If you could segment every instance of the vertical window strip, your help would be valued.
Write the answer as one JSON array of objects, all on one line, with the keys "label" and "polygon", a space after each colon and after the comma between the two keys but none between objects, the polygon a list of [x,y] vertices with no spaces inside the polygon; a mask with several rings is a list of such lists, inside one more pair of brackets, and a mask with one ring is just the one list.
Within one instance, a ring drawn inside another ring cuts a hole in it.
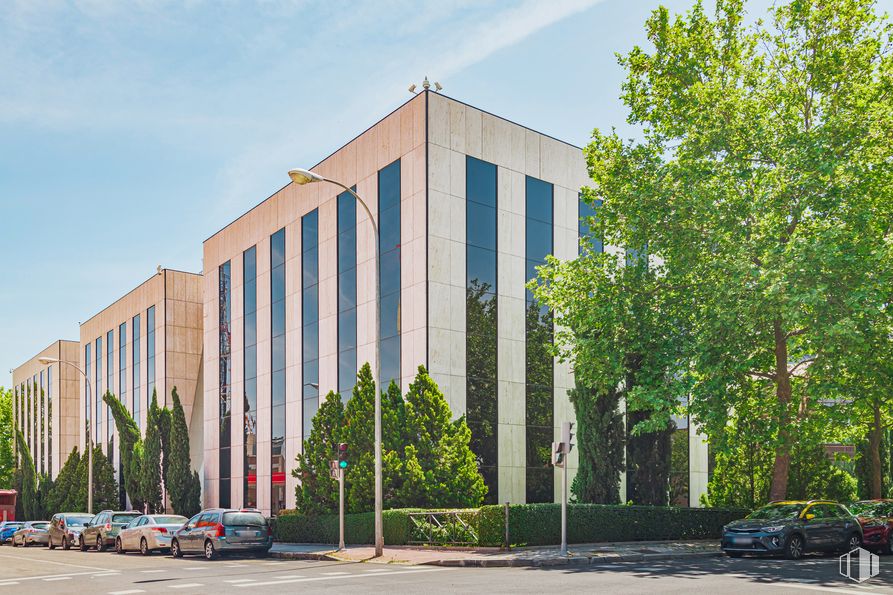
[{"label": "vertical window strip", "polygon": [[39,417],[39,399],[37,375],[36,373],[32,379],[32,392],[33,414],[33,423],[31,449],[32,459],[36,460],[35,453],[37,450],[39,435],[39,426],[40,422]]},{"label": "vertical window strip", "polygon": [[286,431],[285,398],[286,389],[285,380],[286,357],[285,292],[285,230],[284,227],[271,236],[270,268],[271,272],[271,374],[271,500],[270,504],[271,514],[276,515],[285,505],[285,479],[286,469],[284,448]]},{"label": "vertical window strip", "polygon": [[140,344],[141,338],[141,316],[138,314],[132,318],[132,389],[132,413],[135,421],[138,428],[141,427],[141,412],[142,408],[141,381],[140,377],[141,371],[141,362],[140,364],[141,352]]},{"label": "vertical window strip", "polygon": [[[107,358],[106,367],[107,371],[106,380],[106,391],[113,394],[114,388],[114,330],[109,330],[106,335],[106,350]],[[106,405],[106,425],[107,455],[113,463],[114,442],[113,438],[114,434],[114,420],[111,408]]]},{"label": "vertical window strip", "polygon": [[40,434],[37,452],[35,454],[37,464],[37,468],[42,473],[46,473],[45,459],[46,419],[46,411],[45,374],[42,369],[40,372],[40,390],[39,395],[40,415],[39,419],[40,423]]},{"label": "vertical window strip", "polygon": [[52,476],[53,466],[53,437],[52,430],[53,410],[52,406],[53,384],[53,366],[47,367],[47,391],[46,395],[47,405],[47,453],[46,457],[48,473]]},{"label": "vertical window strip", "polygon": [[382,390],[386,390],[390,380],[401,383],[401,342],[400,337],[401,325],[401,164],[399,159],[378,172],[379,251],[380,257],[380,318],[379,322],[381,383]]},{"label": "vertical window strip", "polygon": [[[147,383],[147,410],[153,396],[156,385],[156,369],[155,365],[156,359],[155,353],[156,323],[156,310],[154,305],[147,310]],[[160,406],[165,403],[164,394],[159,399]]]},{"label": "vertical window strip", "polygon": [[302,396],[302,434],[305,439],[309,437],[313,418],[319,406],[319,311],[318,303],[319,291],[318,218],[318,210],[314,210],[302,218],[302,363]]},{"label": "vertical window strip", "polygon": [[598,209],[603,205],[603,199],[595,199],[592,204],[586,201],[582,193],[579,194],[578,229],[579,237],[581,241],[579,248],[579,253],[583,253],[584,243],[594,253],[604,253],[603,238],[600,236],[592,237],[592,231],[590,221],[594,223],[598,215]]},{"label": "vertical window strip", "polygon": [[97,445],[102,443],[102,409],[101,400],[103,392],[102,389],[102,361],[103,357],[102,348],[102,337],[98,337],[95,342],[95,384],[94,389],[95,393],[94,398],[95,405],[94,412],[95,423],[94,440]]},{"label": "vertical window strip", "polygon": [[84,352],[85,372],[85,451],[88,444],[91,440],[93,420],[92,415],[92,399],[91,384],[89,380],[91,376],[91,371],[92,343],[86,343]]},{"label": "vertical window strip", "polygon": [[[530,290],[526,290],[526,314],[525,319],[526,353],[526,499],[527,503],[550,502],[554,501],[554,480],[549,449],[554,436],[553,358],[548,350],[553,337],[551,313],[534,299]],[[527,175],[526,180],[526,280],[536,278],[536,267],[545,263],[545,256],[553,251],[553,185]]]},{"label": "vertical window strip", "polygon": [[495,504],[498,496],[498,472],[497,321],[497,168],[494,164],[466,156],[466,385],[467,421],[472,434],[471,449],[478,456],[479,467],[488,487],[487,504]]},{"label": "vertical window strip", "polygon": [[243,445],[243,507],[250,508],[257,508],[257,270],[256,245],[243,252],[243,368],[244,372],[243,393],[244,404]]},{"label": "vertical window strip", "polygon": [[357,261],[356,253],[357,243],[357,208],[356,199],[348,192],[344,192],[337,196],[338,228],[337,256],[338,266],[338,388],[343,403],[350,399],[353,387],[356,383],[357,365]]},{"label": "vertical window strip", "polygon": [[219,462],[219,505],[225,509],[231,506],[231,455],[230,451],[231,441],[231,395],[230,391],[231,371],[231,263],[228,261],[219,267],[218,305],[219,309]]}]

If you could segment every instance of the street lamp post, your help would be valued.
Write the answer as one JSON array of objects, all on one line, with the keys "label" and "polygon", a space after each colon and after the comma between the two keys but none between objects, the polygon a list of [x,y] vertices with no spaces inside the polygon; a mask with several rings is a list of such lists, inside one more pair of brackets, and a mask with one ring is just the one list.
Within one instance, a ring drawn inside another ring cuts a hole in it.
[{"label": "street lamp post", "polygon": [[[87,504],[88,514],[92,514],[93,496],[93,453],[92,442],[89,433],[90,424],[88,419],[87,422],[88,467],[88,487],[87,492],[88,500]],[[70,366],[79,372],[84,378],[86,383],[88,395],[92,395],[92,389],[88,375],[78,366],[70,362],[56,358],[42,357],[37,360],[44,365],[56,363],[63,364]]]},{"label": "street lamp post", "polygon": [[380,331],[380,259],[379,230],[378,225],[365,201],[354,191],[346,185],[340,182],[326,178],[311,171],[297,168],[289,171],[289,176],[293,182],[299,185],[320,182],[327,182],[337,185],[352,195],[365,211],[373,230],[373,239],[375,246],[375,294],[374,298],[375,322],[375,337],[374,344],[375,364],[373,381],[375,387],[374,410],[374,461],[375,495],[374,512],[375,557],[383,556],[383,521],[382,514],[383,508],[382,485],[382,456],[381,447],[382,437],[380,372],[381,368],[379,339]]}]

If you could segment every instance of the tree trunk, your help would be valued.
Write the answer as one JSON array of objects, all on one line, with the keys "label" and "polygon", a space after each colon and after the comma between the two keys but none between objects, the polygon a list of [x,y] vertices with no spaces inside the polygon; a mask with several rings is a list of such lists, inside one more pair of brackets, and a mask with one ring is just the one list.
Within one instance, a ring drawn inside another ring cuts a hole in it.
[{"label": "tree trunk", "polygon": [[882,489],[882,475],[880,450],[883,428],[882,429],[880,406],[876,399],[873,403],[873,422],[869,432],[869,447],[870,463],[869,467],[870,479],[870,499],[881,499]]},{"label": "tree trunk", "polygon": [[790,416],[789,407],[792,395],[792,390],[790,376],[788,370],[788,362],[787,339],[780,320],[776,319],[773,324],[775,344],[775,371],[776,395],[781,411],[779,422],[779,443],[776,449],[770,491],[770,501],[785,500],[786,494],[790,465],[790,434],[789,430]]}]

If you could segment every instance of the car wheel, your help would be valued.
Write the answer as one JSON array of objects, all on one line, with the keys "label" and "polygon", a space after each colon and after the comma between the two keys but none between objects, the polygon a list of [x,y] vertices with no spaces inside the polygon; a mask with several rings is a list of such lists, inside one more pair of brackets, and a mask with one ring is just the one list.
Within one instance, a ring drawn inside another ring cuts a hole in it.
[{"label": "car wheel", "polygon": [[214,547],[212,542],[210,540],[206,540],[204,548],[204,555],[205,559],[209,560],[213,560],[217,557],[217,553]]},{"label": "car wheel", "polygon": [[106,549],[105,542],[101,535],[97,535],[96,542],[96,550],[99,552],[104,552]]},{"label": "car wheel", "polygon": [[52,537],[48,537],[48,541],[47,545],[49,550],[54,550],[55,548],[55,546],[53,542]]},{"label": "car wheel", "polygon": [[854,532],[848,539],[845,545],[847,551],[851,551],[860,547],[862,541],[860,535]]},{"label": "car wheel", "polygon": [[17,547],[16,541],[14,535],[13,538],[11,540],[11,544],[13,548]]},{"label": "car wheel", "polygon": [[180,558],[184,555],[180,547],[178,540],[174,539],[171,544],[171,553],[172,557],[176,558]]},{"label": "car wheel", "polygon": [[148,547],[147,540],[144,538],[142,538],[140,544],[140,551],[143,556],[148,556],[151,554],[151,550]]},{"label": "car wheel", "polygon": [[79,547],[80,551],[85,552],[89,549],[87,545],[85,536],[81,535],[79,539]]},{"label": "car wheel", "polygon": [[67,537],[65,536],[64,535],[62,542],[62,549],[66,551],[70,550],[70,544]]},{"label": "car wheel", "polygon": [[121,540],[120,537],[116,538],[115,545],[115,552],[122,555],[126,553],[124,549],[123,550],[123,545]]},{"label": "car wheel", "polygon": [[802,536],[795,534],[791,534],[785,542],[784,552],[785,558],[796,560],[802,558],[804,551],[804,542]]}]

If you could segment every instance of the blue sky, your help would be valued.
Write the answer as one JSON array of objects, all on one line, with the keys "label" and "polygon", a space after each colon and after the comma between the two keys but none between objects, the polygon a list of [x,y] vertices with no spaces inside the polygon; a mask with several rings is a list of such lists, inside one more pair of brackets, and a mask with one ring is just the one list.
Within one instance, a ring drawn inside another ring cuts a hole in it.
[{"label": "blue sky", "polygon": [[[593,129],[615,127],[631,136],[618,95],[623,74],[613,54],[644,43],[643,21],[658,2],[649,0],[466,0],[290,1],[226,2],[220,1],[10,0],[0,14],[0,264],[4,281],[0,299],[0,367],[6,373],[58,338],[78,339],[78,325],[151,275],[157,265],[200,272],[202,240],[285,184],[289,167],[314,164],[407,99],[407,86],[427,76],[442,83],[446,94],[582,147]],[[773,0],[751,0],[751,15],[762,15]],[[665,0],[673,11],[687,10],[693,0]],[[889,12],[893,0],[879,3]]]}]

